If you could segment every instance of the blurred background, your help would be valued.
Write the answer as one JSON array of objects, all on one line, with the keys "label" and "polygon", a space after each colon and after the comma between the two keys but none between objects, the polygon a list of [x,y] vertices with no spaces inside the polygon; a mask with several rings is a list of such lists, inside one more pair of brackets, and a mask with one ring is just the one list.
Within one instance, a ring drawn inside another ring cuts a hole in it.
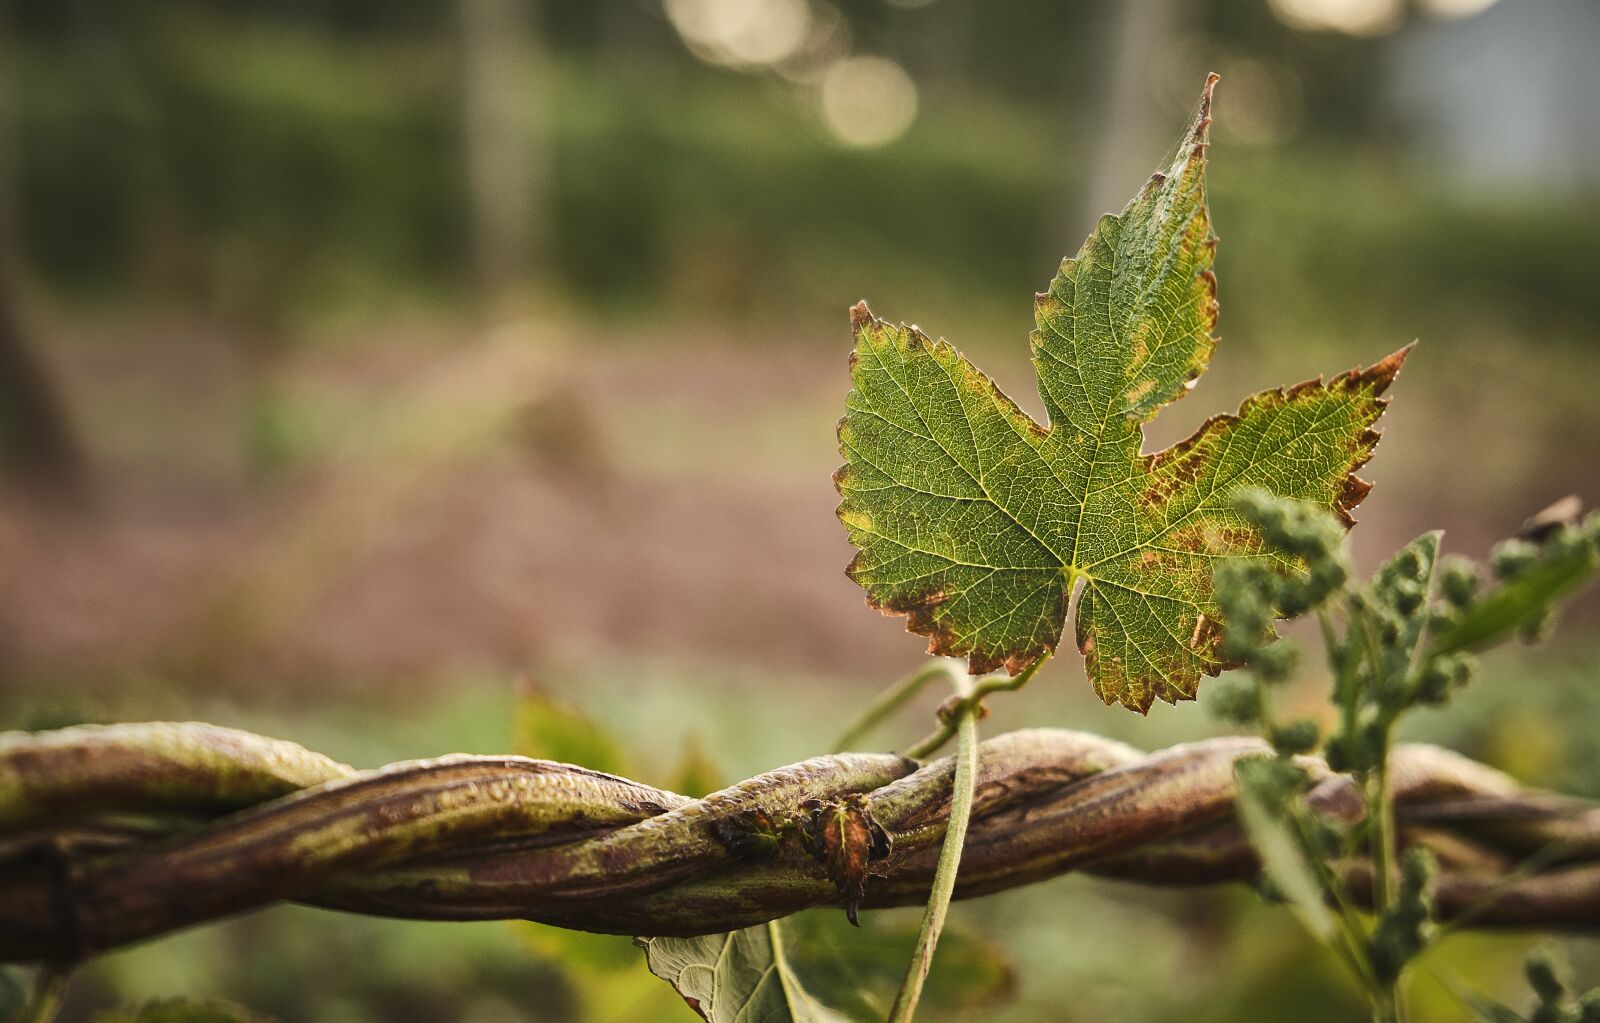
[{"label": "blurred background", "polygon": [[[1203,385],[1149,428],[1161,447],[1260,389],[1372,362],[1416,337],[1351,543],[1364,567],[1426,528],[1445,527],[1448,548],[1473,555],[1567,492],[1600,501],[1600,293],[1592,267],[1600,210],[1600,11],[1593,0],[1147,0],[1118,4],[1008,0],[143,0],[7,0],[0,16],[0,728],[159,717],[208,719],[288,737],[362,766],[439,753],[573,750],[664,785],[710,786],[816,752],[877,689],[920,663],[923,642],[862,606],[830,485],[854,300],[948,338],[1039,415],[1026,348],[1031,299],[1101,214],[1120,208],[1171,150],[1211,69],[1221,73],[1210,175],[1224,338]],[[194,993],[236,999],[284,1020],[655,1020],[687,1015],[624,942],[574,940],[530,925],[411,925],[284,908],[111,956],[85,971],[64,1019],[155,995]],[[1004,1020],[1357,1019],[1356,992],[1283,913],[1243,890],[1175,894],[1068,877],[957,908],[959,976],[928,1017]],[[1498,654],[1470,694],[1412,728],[1540,784],[1600,797],[1600,605],[1591,597],[1546,648]],[[1216,731],[1203,706],[1157,707],[1145,721],[1094,700],[1075,657],[1062,657],[985,725],[1060,724],[1158,746]],[[1517,1002],[1526,936],[1454,936],[1418,971],[1416,1019],[1458,1019],[1457,982]],[[1600,982],[1600,945],[1568,943],[1581,979]],[[884,747],[923,731],[927,706],[880,739]],[[1309,713],[1326,699],[1315,672],[1297,693]],[[876,926],[905,932],[917,916],[882,913]]]}]

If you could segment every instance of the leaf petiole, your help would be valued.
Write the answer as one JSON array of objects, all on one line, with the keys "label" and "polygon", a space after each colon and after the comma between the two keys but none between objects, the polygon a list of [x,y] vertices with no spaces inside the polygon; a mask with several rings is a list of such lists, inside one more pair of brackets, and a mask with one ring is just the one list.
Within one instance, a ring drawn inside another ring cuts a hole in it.
[{"label": "leaf petiole", "polygon": [[[958,688],[958,695],[941,707],[939,712],[940,726],[921,740],[902,751],[903,755],[915,759],[924,759],[943,747],[951,738],[956,736],[961,721],[970,712],[982,713],[982,701],[992,693],[1020,690],[1051,657],[1048,650],[1015,677],[999,675],[982,678],[965,693]],[[956,672],[953,676],[965,679],[965,675]]]},{"label": "leaf petiole", "polygon": [[939,678],[953,678],[957,671],[953,661],[941,658],[932,661],[897,682],[878,697],[843,731],[829,750],[834,753],[846,752],[921,692],[927,683]]}]

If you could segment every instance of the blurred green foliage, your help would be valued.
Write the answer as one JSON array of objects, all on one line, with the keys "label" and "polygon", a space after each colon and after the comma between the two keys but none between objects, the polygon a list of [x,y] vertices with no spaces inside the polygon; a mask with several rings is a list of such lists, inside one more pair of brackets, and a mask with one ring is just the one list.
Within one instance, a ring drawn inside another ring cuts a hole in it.
[{"label": "blurred green foliage", "polygon": [[[16,81],[17,195],[27,252],[43,278],[78,292],[177,294],[259,321],[297,325],[333,313],[461,301],[469,257],[459,120],[460,60],[447,18],[433,18],[433,32],[404,31],[416,10],[397,9],[393,26],[332,30],[297,11],[226,16],[214,5],[156,4],[150,12],[92,4],[85,19],[26,17],[8,55]],[[937,281],[948,306],[1013,294],[1016,281],[1043,281],[1079,227],[1065,211],[1096,159],[1093,115],[1048,66],[1033,67],[1031,100],[988,87],[941,96],[907,137],[882,150],[852,151],[830,143],[788,91],[692,61],[653,31],[645,47],[587,45],[570,11],[551,18],[551,52],[538,60],[540,91],[530,95],[526,144],[554,169],[538,215],[554,241],[538,281],[597,309],[695,312],[772,322],[841,305],[840,295],[892,294]],[[1296,325],[1335,323],[1343,335],[1379,326],[1435,335],[1462,300],[1568,333],[1600,331],[1600,312],[1582,258],[1600,223],[1600,203],[1555,204],[1531,195],[1488,199],[1455,194],[1393,148],[1353,147],[1323,131],[1292,146],[1234,147],[1212,185],[1224,246],[1231,326],[1283,325],[1286,296]],[[1360,93],[1314,80],[1311,91],[1362,125]]]},{"label": "blurred green foliage", "polygon": [[[525,130],[550,173],[534,208],[549,245],[521,286],[563,312],[562,333],[649,338],[662,360],[695,361],[664,338],[680,323],[774,349],[823,337],[843,351],[845,307],[865,294],[891,319],[916,310],[930,331],[970,339],[974,356],[1022,349],[1028,281],[1042,287],[1069,244],[1088,230],[1083,197],[1110,130],[1102,118],[1110,51],[1096,3],[1012,0],[903,9],[873,0],[841,3],[863,49],[903,58],[923,92],[922,114],[907,136],[878,151],[840,149],[785,83],[696,62],[652,4],[549,0]],[[177,306],[234,327],[182,336],[177,344],[359,343],[359,328],[473,310],[457,6],[425,0],[9,0],[0,43],[11,201],[26,283],[78,316],[103,309]],[[1189,30],[1211,45],[1279,60],[1300,76],[1307,112],[1303,135],[1264,146],[1232,141],[1211,182],[1225,292],[1221,362],[1258,368],[1253,385],[1285,378],[1282,366],[1348,365],[1422,336],[1414,380],[1436,374],[1404,407],[1440,410],[1376,463],[1389,494],[1418,466],[1416,530],[1445,524],[1442,500],[1472,494],[1471,520],[1526,511],[1538,486],[1583,487],[1583,444],[1593,437],[1600,303],[1586,256],[1600,230],[1598,197],[1462,191],[1410,156],[1406,129],[1382,115],[1384,42],[1293,34],[1258,0],[1183,4]],[[525,925],[402,923],[283,907],[118,953],[86,969],[62,1019],[176,994],[226,997],[289,1022],[366,1023],[657,1018],[686,1013],[626,942]],[[1072,878],[954,907],[955,923],[992,937],[1016,985],[968,1017],[1001,1020],[1351,1020],[1361,1009],[1352,988],[1292,923],[1245,891],[1165,893]],[[38,727],[86,719],[201,717],[288,735],[362,766],[456,750],[539,752],[604,768],[616,746],[522,721],[507,675],[432,669],[421,692],[395,684],[303,699],[268,688],[176,691],[146,664],[38,667],[28,696],[0,687],[0,719]],[[647,662],[586,645],[580,666],[548,671],[550,698],[612,730],[638,761],[629,774],[690,792],[816,753],[848,716],[848,694],[879,683],[692,655]],[[1442,741],[1537,784],[1600,796],[1600,698],[1592,639],[1579,635],[1536,660],[1500,652],[1450,708],[1406,722],[1406,736]],[[310,385],[270,379],[247,408],[253,460],[270,468],[339,446],[344,426],[370,413],[370,392],[346,393],[307,370]],[[1101,710],[1080,680],[1050,677],[994,709],[993,730],[1044,720],[1096,729],[1150,748],[1202,735],[1210,726],[1192,706],[1139,723]],[[1414,994],[1417,1021],[1459,1020],[1459,1000],[1433,970],[1520,1005],[1524,937],[1456,934],[1426,958]],[[727,456],[700,439],[731,434],[693,390],[622,411],[649,428],[616,458],[659,457],[677,474]],[[818,411],[775,404],[759,424],[740,414],[739,435],[783,437],[781,474]],[[139,432],[156,412],[129,401],[102,415],[105,433]],[[140,355],[115,368],[93,349],[73,386],[141,370]],[[1287,690],[1284,709],[1305,712],[1324,703],[1326,678]],[[1571,943],[1578,977],[1600,976],[1600,944]],[[915,916],[871,913],[869,937],[907,931]],[[1516,452],[1483,451],[1468,428],[1490,422]],[[1498,405],[1497,387],[1519,380],[1538,399]],[[1489,462],[1503,474],[1431,494]],[[150,405],[186,405],[194,395],[182,374],[171,395]],[[109,333],[128,348],[149,337],[118,322]],[[926,730],[928,707],[903,721],[902,739]],[[592,330],[620,319],[648,324],[649,331]],[[86,389],[80,408],[98,411],[106,390]],[[1158,166],[1160,137],[1138,166]],[[1218,93],[1225,123],[1233,78]]]}]

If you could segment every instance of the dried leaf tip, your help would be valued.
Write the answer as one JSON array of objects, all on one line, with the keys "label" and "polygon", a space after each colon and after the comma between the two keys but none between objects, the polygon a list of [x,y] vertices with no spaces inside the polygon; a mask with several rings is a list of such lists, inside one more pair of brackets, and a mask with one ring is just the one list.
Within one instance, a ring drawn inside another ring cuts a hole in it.
[{"label": "dried leaf tip", "polygon": [[858,331],[871,323],[875,318],[864,299],[857,302],[850,310],[850,315],[852,328]]},{"label": "dried leaf tip", "polygon": [[1188,140],[1192,145],[1206,145],[1209,141],[1209,128],[1212,122],[1212,101],[1215,87],[1220,80],[1220,75],[1215,72],[1208,72],[1195,119],[1189,133]]},{"label": "dried leaf tip", "polygon": [[1365,369],[1352,370],[1348,375],[1349,383],[1357,386],[1370,385],[1375,396],[1383,394],[1396,378],[1409,355],[1416,345],[1415,340]]}]

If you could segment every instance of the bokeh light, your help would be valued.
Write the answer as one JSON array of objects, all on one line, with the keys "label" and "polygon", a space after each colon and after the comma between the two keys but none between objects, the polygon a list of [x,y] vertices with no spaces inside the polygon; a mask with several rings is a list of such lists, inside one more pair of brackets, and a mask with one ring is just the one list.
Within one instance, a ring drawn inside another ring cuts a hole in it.
[{"label": "bokeh light", "polygon": [[1355,36],[1378,36],[1392,31],[1400,25],[1405,9],[1404,0],[1270,0],[1272,9],[1282,21],[1294,28],[1311,31],[1335,32]]},{"label": "bokeh light", "polygon": [[666,0],[665,9],[670,20],[691,50],[703,59],[720,64],[751,67],[770,66],[786,59],[796,52],[806,40],[811,26],[811,7],[805,0]]},{"label": "bokeh light", "polygon": [[1441,18],[1452,19],[1463,19],[1479,14],[1495,5],[1499,0],[1418,0],[1418,6],[1426,14]]},{"label": "bokeh light", "polygon": [[823,75],[820,91],[821,109],[825,124],[838,141],[853,147],[876,147],[892,142],[904,134],[915,120],[918,103],[916,85],[900,65],[886,58],[871,56],[854,56],[835,61]]}]

